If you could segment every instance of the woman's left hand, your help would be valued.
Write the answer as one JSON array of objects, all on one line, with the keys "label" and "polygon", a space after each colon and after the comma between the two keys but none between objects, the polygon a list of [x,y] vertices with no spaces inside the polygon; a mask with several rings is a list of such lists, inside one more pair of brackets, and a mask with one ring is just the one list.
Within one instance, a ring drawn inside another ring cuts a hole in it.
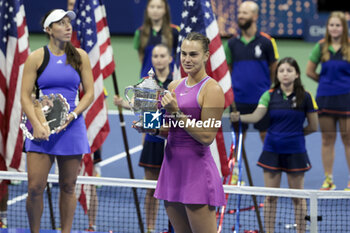
[{"label": "woman's left hand", "polygon": [[74,120],[75,120],[75,118],[73,114],[71,113],[69,113],[65,123],[61,126],[59,128],[57,132],[58,133],[60,133],[63,129],[64,131],[66,127]]},{"label": "woman's left hand", "polygon": [[161,101],[162,106],[165,108],[168,113],[170,113],[177,112],[179,109],[177,101],[175,92],[170,92],[172,93],[166,93],[163,97]]}]

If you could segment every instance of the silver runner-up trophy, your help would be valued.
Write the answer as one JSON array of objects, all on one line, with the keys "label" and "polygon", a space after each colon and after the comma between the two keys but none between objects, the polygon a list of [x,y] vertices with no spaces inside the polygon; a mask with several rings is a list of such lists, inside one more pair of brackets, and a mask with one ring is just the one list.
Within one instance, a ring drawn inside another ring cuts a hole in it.
[{"label": "silver runner-up trophy", "polygon": [[[37,117],[44,127],[48,127],[51,133],[51,134],[56,133],[65,122],[66,122],[70,108],[70,106],[67,102],[66,98],[65,98],[60,94],[50,94],[49,96],[45,95],[38,99],[34,100],[34,110]],[[20,128],[22,129],[24,136],[31,140],[36,140],[33,136],[33,128],[26,115],[23,112],[22,119],[20,124]]]},{"label": "silver runner-up trophy", "polygon": [[[155,74],[152,67],[148,73],[148,77],[143,77],[138,84],[131,86],[126,87],[124,94],[129,103],[129,104],[135,115],[139,116],[140,120],[133,125],[139,127],[143,127],[143,118],[144,112],[156,112],[160,107],[160,101],[162,97],[168,91],[161,87],[154,78]],[[134,93],[133,98],[129,98],[128,93],[131,89]]]}]

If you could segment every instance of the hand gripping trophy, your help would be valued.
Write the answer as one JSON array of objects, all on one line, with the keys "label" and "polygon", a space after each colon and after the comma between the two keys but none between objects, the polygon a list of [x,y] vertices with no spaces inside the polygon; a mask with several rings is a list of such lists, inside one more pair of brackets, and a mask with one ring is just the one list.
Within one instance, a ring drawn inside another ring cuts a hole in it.
[{"label": "hand gripping trophy", "polygon": [[[158,85],[158,84],[154,78],[155,74],[152,67],[148,73],[148,77],[143,77],[138,84],[131,86],[126,87],[124,94],[130,105],[134,113],[139,116],[140,120],[134,124],[138,127],[143,127],[143,120],[144,112],[155,112],[160,109],[160,101],[162,97],[168,91]],[[134,93],[133,98],[129,98],[128,93],[131,89]]]},{"label": "hand gripping trophy", "polygon": [[[34,110],[37,117],[42,124],[50,129],[51,134],[56,133],[60,128],[67,120],[68,114],[70,107],[65,98],[60,94],[50,94],[49,96],[45,95],[39,98],[34,100]],[[24,136],[31,140],[35,140],[32,134],[32,127],[26,115],[23,112],[22,119],[20,124],[20,128],[22,129]]]}]

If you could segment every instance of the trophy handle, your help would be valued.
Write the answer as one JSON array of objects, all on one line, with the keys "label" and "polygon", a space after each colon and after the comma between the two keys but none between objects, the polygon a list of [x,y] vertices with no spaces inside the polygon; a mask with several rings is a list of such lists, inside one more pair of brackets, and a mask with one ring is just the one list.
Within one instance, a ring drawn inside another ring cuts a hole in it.
[{"label": "trophy handle", "polygon": [[133,86],[129,86],[125,88],[124,95],[128,102],[132,110],[134,111],[134,107],[132,102],[128,96],[129,89],[130,90],[134,90],[134,87]]}]

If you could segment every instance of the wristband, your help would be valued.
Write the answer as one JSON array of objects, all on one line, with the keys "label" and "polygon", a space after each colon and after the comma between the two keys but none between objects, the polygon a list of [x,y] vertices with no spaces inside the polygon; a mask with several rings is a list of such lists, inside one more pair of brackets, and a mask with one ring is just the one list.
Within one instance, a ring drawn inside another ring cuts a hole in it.
[{"label": "wristband", "polygon": [[74,119],[77,119],[78,117],[78,115],[73,111],[70,113],[73,115]]}]

